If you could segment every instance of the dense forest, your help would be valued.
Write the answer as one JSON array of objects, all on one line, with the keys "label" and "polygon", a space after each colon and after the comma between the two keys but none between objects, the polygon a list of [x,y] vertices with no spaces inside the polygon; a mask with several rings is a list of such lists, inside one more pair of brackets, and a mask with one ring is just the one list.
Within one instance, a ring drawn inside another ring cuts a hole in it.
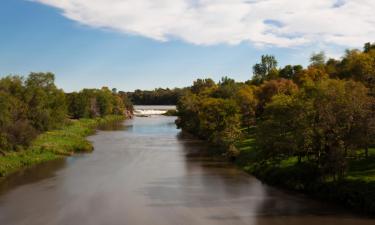
[{"label": "dense forest", "polygon": [[8,76],[0,79],[0,151],[4,156],[6,152],[15,151],[19,151],[27,148],[34,139],[40,134],[49,130],[57,129],[68,123],[73,119],[104,117],[108,115],[124,115],[128,110],[132,110],[132,106],[125,93],[119,93],[115,90],[110,90],[106,87],[99,89],[85,89],[79,92],[65,93],[55,85],[54,73],[31,73],[28,77],[14,76]]},{"label": "dense forest", "polygon": [[144,90],[140,90],[138,89],[133,92],[128,92],[126,93],[129,98],[130,101],[135,105],[176,105],[179,99],[183,94],[185,90],[185,88],[182,89],[178,88],[171,89],[167,88],[166,89],[160,88],[158,88],[151,91]]},{"label": "dense forest", "polygon": [[[342,200],[346,204],[368,211],[375,212],[375,208],[372,203],[374,199],[367,196],[374,196],[375,168],[375,58],[375,44],[366,43],[363,50],[348,50],[340,60],[326,58],[324,52],[313,54],[310,59],[310,65],[306,68],[300,65],[290,65],[280,68],[274,56],[268,55],[261,56],[261,61],[253,66],[253,78],[243,84],[225,76],[218,84],[210,79],[198,79],[181,98],[177,106],[179,116],[176,122],[179,127],[224,149],[224,154],[237,162],[254,174],[271,183],[282,185],[294,189],[319,193],[331,192],[340,195],[331,198]],[[341,193],[338,189],[348,187]],[[341,182],[345,185],[337,185]]]}]

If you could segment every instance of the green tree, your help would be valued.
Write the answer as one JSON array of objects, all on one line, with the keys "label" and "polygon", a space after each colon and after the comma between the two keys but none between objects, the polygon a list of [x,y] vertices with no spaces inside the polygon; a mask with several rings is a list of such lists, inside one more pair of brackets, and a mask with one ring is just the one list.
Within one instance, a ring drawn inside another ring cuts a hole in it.
[{"label": "green tree", "polygon": [[241,116],[242,126],[247,127],[249,131],[250,126],[255,125],[256,108],[257,108],[258,103],[258,99],[256,98],[255,89],[256,89],[254,86],[244,85],[239,88],[239,89],[235,98],[240,108]]},{"label": "green tree", "polygon": [[296,106],[294,96],[282,94],[273,95],[272,101],[266,105],[264,113],[257,129],[256,142],[258,147],[261,151],[261,155],[264,160],[271,160],[277,163],[284,159],[294,155],[299,148],[298,147],[296,135],[298,135],[297,129],[298,125],[296,123],[295,119],[297,115],[296,112]]},{"label": "green tree", "polygon": [[317,67],[323,67],[325,65],[326,57],[324,52],[322,51],[318,53],[313,53],[310,58],[310,64],[311,62],[310,66]]},{"label": "green tree", "polygon": [[261,62],[254,65],[253,68],[253,79],[252,79],[254,84],[259,84],[266,80],[272,79],[276,79],[278,76],[277,64],[278,64],[276,59],[274,56],[270,55],[262,55],[261,60]]},{"label": "green tree", "polygon": [[182,96],[177,105],[178,118],[176,122],[177,127],[196,135],[199,135],[200,121],[198,115],[200,105],[200,101],[198,95],[189,92]]},{"label": "green tree", "polygon": [[262,114],[264,108],[267,103],[271,101],[272,97],[278,94],[292,95],[294,93],[298,91],[298,87],[292,80],[280,79],[278,80],[272,80],[264,82],[257,90],[256,94],[257,96],[258,101],[257,112],[258,115]]},{"label": "green tree", "polygon": [[40,131],[45,131],[53,128],[57,128],[64,123],[67,114],[67,110],[64,92],[56,87],[54,83],[54,74],[50,73],[31,73],[28,77],[25,82],[26,91],[25,92],[25,100],[28,106],[28,118],[31,122],[34,128]]},{"label": "green tree", "polygon": [[368,90],[360,83],[352,81],[347,81],[330,79],[326,79],[304,86],[301,91],[292,95],[288,95],[280,94],[273,97],[271,102],[266,105],[264,113],[258,129],[257,142],[264,155],[265,159],[269,159],[280,160],[295,155],[300,159],[308,156],[308,160],[316,164],[322,174],[333,177],[336,179],[342,177],[345,173],[347,166],[347,160],[348,152],[354,152],[360,148],[365,148],[369,145],[370,137],[374,133],[373,128],[363,125],[374,119],[372,119],[371,99],[368,95]]},{"label": "green tree", "polygon": [[219,145],[224,146],[227,148],[231,146],[233,147],[234,142],[240,137],[240,121],[239,110],[237,105],[235,101],[230,99],[212,98],[202,98],[201,101],[198,116],[200,123],[199,130],[200,136],[205,137],[213,143]]},{"label": "green tree", "polygon": [[190,89],[191,89],[192,93],[196,94],[204,92],[205,90],[209,90],[217,87],[215,83],[212,79],[197,79],[193,84]]},{"label": "green tree", "polygon": [[96,102],[97,106],[98,104],[99,112],[100,116],[104,116],[109,115],[113,113],[113,96],[111,91],[107,87],[103,87],[102,89],[97,91]]},{"label": "green tree", "polygon": [[289,65],[287,65],[279,71],[279,74],[280,78],[288,79],[293,80],[295,80],[297,75],[302,72],[303,68],[301,65],[293,65],[295,66]]},{"label": "green tree", "polygon": [[329,75],[328,75],[323,67],[314,67],[310,66],[310,67],[300,72],[296,77],[294,81],[300,86],[313,85],[313,84],[329,78]]},{"label": "green tree", "polygon": [[351,78],[357,81],[359,81],[366,85],[370,90],[370,94],[375,97],[375,50],[370,50],[364,53],[357,50],[348,50],[345,55],[341,63],[340,78]]},{"label": "green tree", "polygon": [[238,86],[234,79],[229,78],[227,77],[223,77],[219,83],[217,88],[215,90],[211,89],[206,90],[206,93],[209,93],[209,91],[213,91],[212,96],[218,98],[233,98],[238,89]]},{"label": "green tree", "polygon": [[364,53],[368,53],[373,50],[375,50],[375,43],[373,43],[367,42],[369,43],[365,43],[364,48]]}]

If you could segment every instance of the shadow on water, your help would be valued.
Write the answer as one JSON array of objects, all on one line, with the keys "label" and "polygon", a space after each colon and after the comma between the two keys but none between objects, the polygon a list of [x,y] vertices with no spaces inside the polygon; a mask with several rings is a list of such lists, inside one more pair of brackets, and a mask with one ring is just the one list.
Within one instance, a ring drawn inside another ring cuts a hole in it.
[{"label": "shadow on water", "polygon": [[[35,165],[29,168],[23,169],[12,174],[4,178],[0,178],[0,196],[17,187],[38,182],[45,179],[52,178],[56,176],[56,172],[68,166],[68,164],[72,163],[82,155],[85,154],[77,154],[72,157],[63,158],[45,162]],[[125,126],[123,122],[112,122],[114,123],[109,123],[98,127],[98,130],[105,131],[116,131],[125,130],[130,127]]]},{"label": "shadow on water", "polygon": [[34,183],[40,181],[44,179],[51,178],[55,176],[57,171],[66,167],[67,163],[66,159],[58,159],[39,164],[32,167],[24,169],[13,174],[0,180],[0,196],[13,189],[20,186]]},{"label": "shadow on water", "polygon": [[[229,208],[245,210],[246,217],[267,218],[267,219],[286,216],[286,217],[317,216],[321,217],[336,216],[353,218],[353,215],[346,210],[336,205],[325,203],[311,199],[302,194],[282,190],[265,185],[254,177],[246,173],[227,161],[222,157],[213,155],[218,151],[200,140],[195,139],[188,135],[180,133],[176,136],[182,149],[186,174],[182,176],[163,178],[156,182],[152,182],[149,186],[145,188],[144,193],[154,202],[149,206],[156,207],[168,207],[207,208]],[[232,214],[226,215],[221,213],[210,216],[210,220],[229,220],[234,221],[241,218]]]},{"label": "shadow on water", "polygon": [[120,122],[116,121],[114,122],[108,123],[100,125],[98,128],[98,130],[105,131],[117,131],[126,130],[127,128],[123,122]]}]

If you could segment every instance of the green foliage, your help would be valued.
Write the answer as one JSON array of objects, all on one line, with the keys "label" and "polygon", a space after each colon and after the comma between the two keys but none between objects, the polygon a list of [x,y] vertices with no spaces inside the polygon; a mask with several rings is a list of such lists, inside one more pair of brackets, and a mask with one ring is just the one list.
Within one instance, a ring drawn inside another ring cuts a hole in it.
[{"label": "green foliage", "polygon": [[367,42],[369,43],[365,43],[363,51],[365,52],[363,53],[368,53],[373,50],[375,50],[375,43],[373,43]]},{"label": "green foliage", "polygon": [[0,150],[4,151],[15,150],[19,150],[28,146],[33,139],[40,133],[50,129],[56,128],[64,124],[67,110],[65,100],[65,95],[63,91],[57,88],[54,84],[54,75],[51,73],[31,73],[27,79],[16,76],[10,76],[0,79]]},{"label": "green foliage", "polygon": [[240,126],[241,118],[239,112],[239,107],[236,101],[232,99],[236,94],[238,85],[231,79],[226,77],[221,80],[221,82],[217,85],[210,80],[197,80],[191,88],[192,91],[186,92],[181,98],[177,106],[178,114],[178,118],[176,122],[177,126],[182,129],[207,140],[216,145],[224,147],[227,151],[227,156],[232,156],[237,154],[237,151],[234,146],[235,141],[240,137]]},{"label": "green foliage", "polygon": [[301,65],[293,65],[295,66],[290,65],[286,65],[284,68],[280,69],[279,73],[279,77],[282,78],[286,79],[295,80],[299,73],[300,74],[302,72],[303,68]]},{"label": "green foliage", "polygon": [[131,104],[125,95],[118,94],[117,91],[112,92],[107,88],[103,88],[99,90],[93,89],[86,89],[76,93],[66,94],[60,89],[56,88],[54,74],[50,73],[31,73],[28,77],[12,76],[8,76],[0,79],[0,153],[3,154],[10,151],[20,151],[28,147],[37,135],[52,129],[56,129],[64,125],[67,120],[68,114],[74,119],[85,118],[103,117],[109,115],[125,115],[125,103],[132,110]]},{"label": "green foliage", "polygon": [[311,62],[310,66],[317,67],[323,67],[325,65],[326,57],[324,52],[322,51],[318,53],[313,53],[310,58],[310,62]]},{"label": "green foliage", "polygon": [[183,130],[197,135],[199,134],[200,122],[198,114],[199,113],[200,101],[198,95],[188,92],[183,96],[182,96],[177,105],[178,117],[177,121],[176,119],[176,124],[178,128],[182,128]]},{"label": "green foliage", "polygon": [[141,90],[138,89],[133,92],[127,92],[126,94],[131,102],[136,105],[176,105],[178,101],[178,100],[182,95],[184,91],[184,89],[176,88],[172,89],[166,88],[168,89],[158,88],[156,89],[151,91]]},{"label": "green foliage", "polygon": [[[129,101],[126,94],[123,92],[117,93],[117,91],[113,92],[106,87],[101,88],[103,89],[84,89],[79,92],[75,92],[67,94],[68,108],[70,117],[74,119],[85,118],[90,118],[103,117],[109,115],[124,115],[126,110],[132,111],[133,109],[132,105]],[[126,104],[129,109],[125,107]]]},{"label": "green foliage", "polygon": [[230,99],[212,98],[203,98],[200,103],[200,107],[198,115],[200,127],[199,128],[199,135],[206,138],[212,142],[212,143],[224,146],[228,146],[233,145],[235,141],[239,138],[240,134],[239,128],[240,122],[240,118],[238,112],[238,107],[235,101]]},{"label": "green foliage", "polygon": [[211,79],[197,79],[197,80],[193,82],[193,84],[190,88],[191,92],[195,94],[202,94],[208,91],[208,92],[212,91],[212,90],[217,88],[217,86],[213,80]]},{"label": "green foliage", "polygon": [[276,59],[274,56],[270,55],[262,55],[261,60],[261,62],[254,65],[253,68],[253,83],[255,84],[259,84],[266,80],[272,79],[276,79],[278,76],[277,64],[278,64]]},{"label": "green foliage", "polygon": [[[239,85],[232,79],[224,76],[218,84],[216,89],[211,88],[211,89],[206,90],[206,92],[213,91],[213,93],[209,95],[213,96],[211,97],[220,98],[225,98],[223,99],[229,98],[233,98],[235,95],[239,87]],[[216,86],[212,86],[210,87],[214,87]]]},{"label": "green foliage", "polygon": [[[373,184],[375,179],[375,171],[373,154],[375,143],[375,50],[373,44],[367,43],[363,51],[349,50],[340,60],[332,59],[326,60],[324,53],[313,54],[308,68],[290,65],[277,69],[277,60],[271,56],[262,56],[262,61],[253,67],[254,78],[244,84],[225,77],[217,84],[209,79],[198,79],[186,94],[182,96],[178,105],[178,118],[176,122],[180,128],[219,145],[226,147],[226,154],[232,158],[247,171],[251,172],[267,182],[312,194],[318,193],[319,197],[331,199],[367,212],[375,212]],[[222,132],[223,128],[231,130],[228,143]]]},{"label": "green foliage", "polygon": [[275,158],[280,159],[286,158],[296,155],[300,157],[309,157],[310,161],[316,163],[317,167],[321,169],[324,174],[336,177],[342,177],[345,172],[347,164],[346,156],[350,153],[362,147],[364,143],[368,143],[368,134],[374,132],[364,125],[363,121],[369,122],[373,119],[369,113],[371,111],[370,98],[366,89],[362,84],[351,81],[328,80],[328,79],[303,88],[300,92],[292,96],[280,95],[276,95],[266,107],[263,117],[258,127],[258,133],[257,140],[259,147],[262,151],[266,160]]},{"label": "green foliage", "polygon": [[258,103],[258,100],[255,93],[256,89],[256,87],[247,85],[242,85],[238,90],[235,98],[240,109],[242,126],[247,127],[245,128],[250,128],[250,126],[255,125],[255,119],[256,111]]},{"label": "green foliage", "polygon": [[256,90],[256,95],[258,100],[257,113],[258,116],[261,115],[264,109],[265,105],[271,101],[273,96],[280,94],[291,95],[297,92],[299,88],[298,87],[292,80],[282,79],[276,79],[278,80],[273,80],[267,81],[260,85]]},{"label": "green foliage", "polygon": [[25,93],[24,98],[27,105],[28,106],[27,115],[28,118],[33,127],[42,132],[51,129],[56,128],[62,125],[65,119],[67,111],[64,92],[56,87],[54,83],[54,74],[50,73],[31,73],[28,77],[25,82]]}]

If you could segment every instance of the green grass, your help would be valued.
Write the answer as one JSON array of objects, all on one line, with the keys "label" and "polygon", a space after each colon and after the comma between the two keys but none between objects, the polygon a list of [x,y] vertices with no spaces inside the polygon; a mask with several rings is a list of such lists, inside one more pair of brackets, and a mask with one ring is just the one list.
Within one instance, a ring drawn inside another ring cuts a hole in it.
[{"label": "green grass", "polygon": [[367,182],[375,182],[375,148],[371,148],[373,149],[369,149],[369,156],[367,159],[363,158],[356,160],[351,161],[349,165],[349,170],[347,178],[353,180],[359,180]]},{"label": "green grass", "polygon": [[236,164],[240,166],[244,171],[251,172],[253,169],[253,165],[254,167],[257,157],[257,153],[255,147],[255,138],[251,135],[247,135],[244,139],[236,143],[236,147],[240,152],[240,153],[236,160]]},{"label": "green grass", "polygon": [[16,152],[12,152],[0,157],[0,177],[3,177],[23,168],[47,161],[52,160],[73,154],[77,152],[91,152],[93,148],[92,144],[85,138],[94,133],[96,128],[101,125],[118,121],[123,120],[123,116],[106,116],[108,117],[93,119],[83,119],[74,121],[58,130],[48,131],[38,136],[27,150]]},{"label": "green grass", "polygon": [[[363,150],[359,151],[356,155],[358,159],[353,159],[349,161],[349,166],[347,175],[345,178],[350,180],[354,180],[368,182],[375,182],[375,148],[369,148],[369,158],[364,158]],[[255,145],[255,137],[251,134],[247,134],[245,138],[238,142],[236,145],[240,152],[237,162],[241,168],[249,172],[253,172],[255,167],[257,166],[257,153]],[[298,162],[298,157],[290,157],[290,158],[282,160],[279,165],[274,168],[285,169],[290,168],[296,166]]]}]

